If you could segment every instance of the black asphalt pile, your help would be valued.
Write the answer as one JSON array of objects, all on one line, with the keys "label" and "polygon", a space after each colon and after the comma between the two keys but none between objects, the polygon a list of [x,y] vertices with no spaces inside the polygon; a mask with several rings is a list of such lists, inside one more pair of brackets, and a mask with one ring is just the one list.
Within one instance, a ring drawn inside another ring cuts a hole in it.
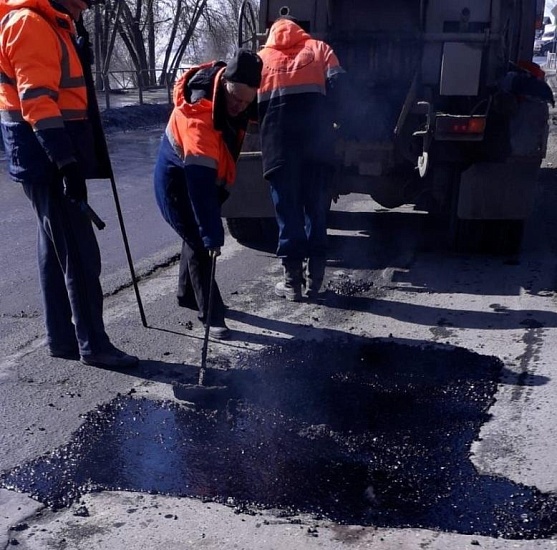
[{"label": "black asphalt pile", "polygon": [[101,112],[101,117],[104,129],[107,134],[120,131],[129,131],[166,124],[172,109],[172,105],[166,104],[145,104],[141,105],[131,105],[118,108],[107,109]]},{"label": "black asphalt pile", "polygon": [[470,460],[470,447],[489,415],[503,366],[498,359],[447,346],[408,346],[389,340],[356,338],[342,341],[297,342],[237,358],[234,368],[226,368],[225,361],[210,383],[224,383],[234,388],[238,397],[221,409],[194,410],[176,402],[121,397],[90,413],[68,445],[36,461],[16,468],[0,477],[1,486],[27,493],[53,508],[79,503],[79,496],[88,491],[120,490],[192,497],[223,503],[242,513],[256,514],[263,509],[272,509],[295,522],[299,512],[340,523],[398,528],[411,527],[515,539],[547,538],[557,533],[557,502],[555,496],[493,476],[479,475]]}]

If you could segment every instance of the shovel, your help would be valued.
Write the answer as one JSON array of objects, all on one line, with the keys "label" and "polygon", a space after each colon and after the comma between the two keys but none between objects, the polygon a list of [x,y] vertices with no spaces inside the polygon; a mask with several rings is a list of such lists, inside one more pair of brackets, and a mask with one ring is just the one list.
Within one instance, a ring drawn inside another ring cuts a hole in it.
[{"label": "shovel", "polygon": [[204,384],[205,380],[209,336],[211,323],[215,282],[217,253],[210,252],[211,258],[211,270],[208,305],[207,309],[204,335],[200,367],[197,384],[185,384],[175,383],[173,387],[175,398],[196,404],[202,407],[209,407],[223,401],[228,397],[227,392],[227,386],[208,386]]}]

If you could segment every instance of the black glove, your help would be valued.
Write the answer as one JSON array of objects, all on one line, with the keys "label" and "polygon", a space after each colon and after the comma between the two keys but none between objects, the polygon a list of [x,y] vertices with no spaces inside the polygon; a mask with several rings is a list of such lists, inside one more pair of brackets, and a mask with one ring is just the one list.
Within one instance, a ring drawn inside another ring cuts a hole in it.
[{"label": "black glove", "polygon": [[77,162],[70,162],[59,169],[63,177],[63,191],[66,198],[78,203],[86,200],[87,196],[86,181]]}]

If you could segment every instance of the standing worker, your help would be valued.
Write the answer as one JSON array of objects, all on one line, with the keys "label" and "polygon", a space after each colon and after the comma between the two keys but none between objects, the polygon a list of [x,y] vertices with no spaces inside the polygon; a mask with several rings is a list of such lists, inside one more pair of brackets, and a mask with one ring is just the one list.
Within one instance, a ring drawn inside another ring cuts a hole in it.
[{"label": "standing worker", "polygon": [[38,260],[46,329],[46,342],[51,356],[66,359],[76,359],[87,365],[112,368],[127,368],[137,366],[138,358],[118,350],[110,341],[105,331],[102,315],[103,295],[100,283],[101,261],[99,247],[89,218],[83,211],[87,197],[86,180],[95,170],[95,146],[88,116],[87,92],[74,22],[80,19],[82,11],[90,6],[91,1],[71,0],[3,0],[0,4],[0,122],[11,177],[21,184],[35,211],[38,221]]},{"label": "standing worker", "polygon": [[291,16],[285,15],[273,23],[264,48],[259,52],[264,64],[258,100],[264,176],[270,183],[279,231],[277,255],[282,260],[284,279],[275,286],[275,293],[291,301],[301,300],[303,286],[308,297],[315,297],[320,290],[325,272],[327,239],[327,215],[331,200],[331,178],[334,162],[334,111],[333,92],[339,75],[344,72],[332,48],[322,41],[313,39]]},{"label": "standing worker", "polygon": [[[219,255],[225,239],[220,206],[229,194],[226,187],[234,182],[237,162],[249,119],[256,119],[256,96],[261,77],[262,63],[258,55],[247,50],[239,50],[227,66],[224,62],[210,62],[190,69],[176,83],[174,89],[174,107],[162,141],[155,169],[154,182],[157,202],[164,218],[183,240],[179,274],[178,305],[197,310],[200,321],[205,324],[210,291],[212,258]],[[230,336],[225,322],[225,305],[215,282],[209,334],[215,339],[224,339]]]}]

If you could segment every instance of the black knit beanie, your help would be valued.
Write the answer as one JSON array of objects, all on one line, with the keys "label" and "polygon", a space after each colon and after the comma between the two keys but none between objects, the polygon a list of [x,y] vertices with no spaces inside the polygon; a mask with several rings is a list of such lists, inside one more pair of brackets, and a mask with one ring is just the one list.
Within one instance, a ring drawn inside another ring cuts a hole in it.
[{"label": "black knit beanie", "polygon": [[236,53],[232,60],[228,63],[223,75],[226,80],[233,82],[242,83],[254,88],[258,88],[261,82],[262,62],[261,58],[255,53],[246,49],[239,49]]}]

